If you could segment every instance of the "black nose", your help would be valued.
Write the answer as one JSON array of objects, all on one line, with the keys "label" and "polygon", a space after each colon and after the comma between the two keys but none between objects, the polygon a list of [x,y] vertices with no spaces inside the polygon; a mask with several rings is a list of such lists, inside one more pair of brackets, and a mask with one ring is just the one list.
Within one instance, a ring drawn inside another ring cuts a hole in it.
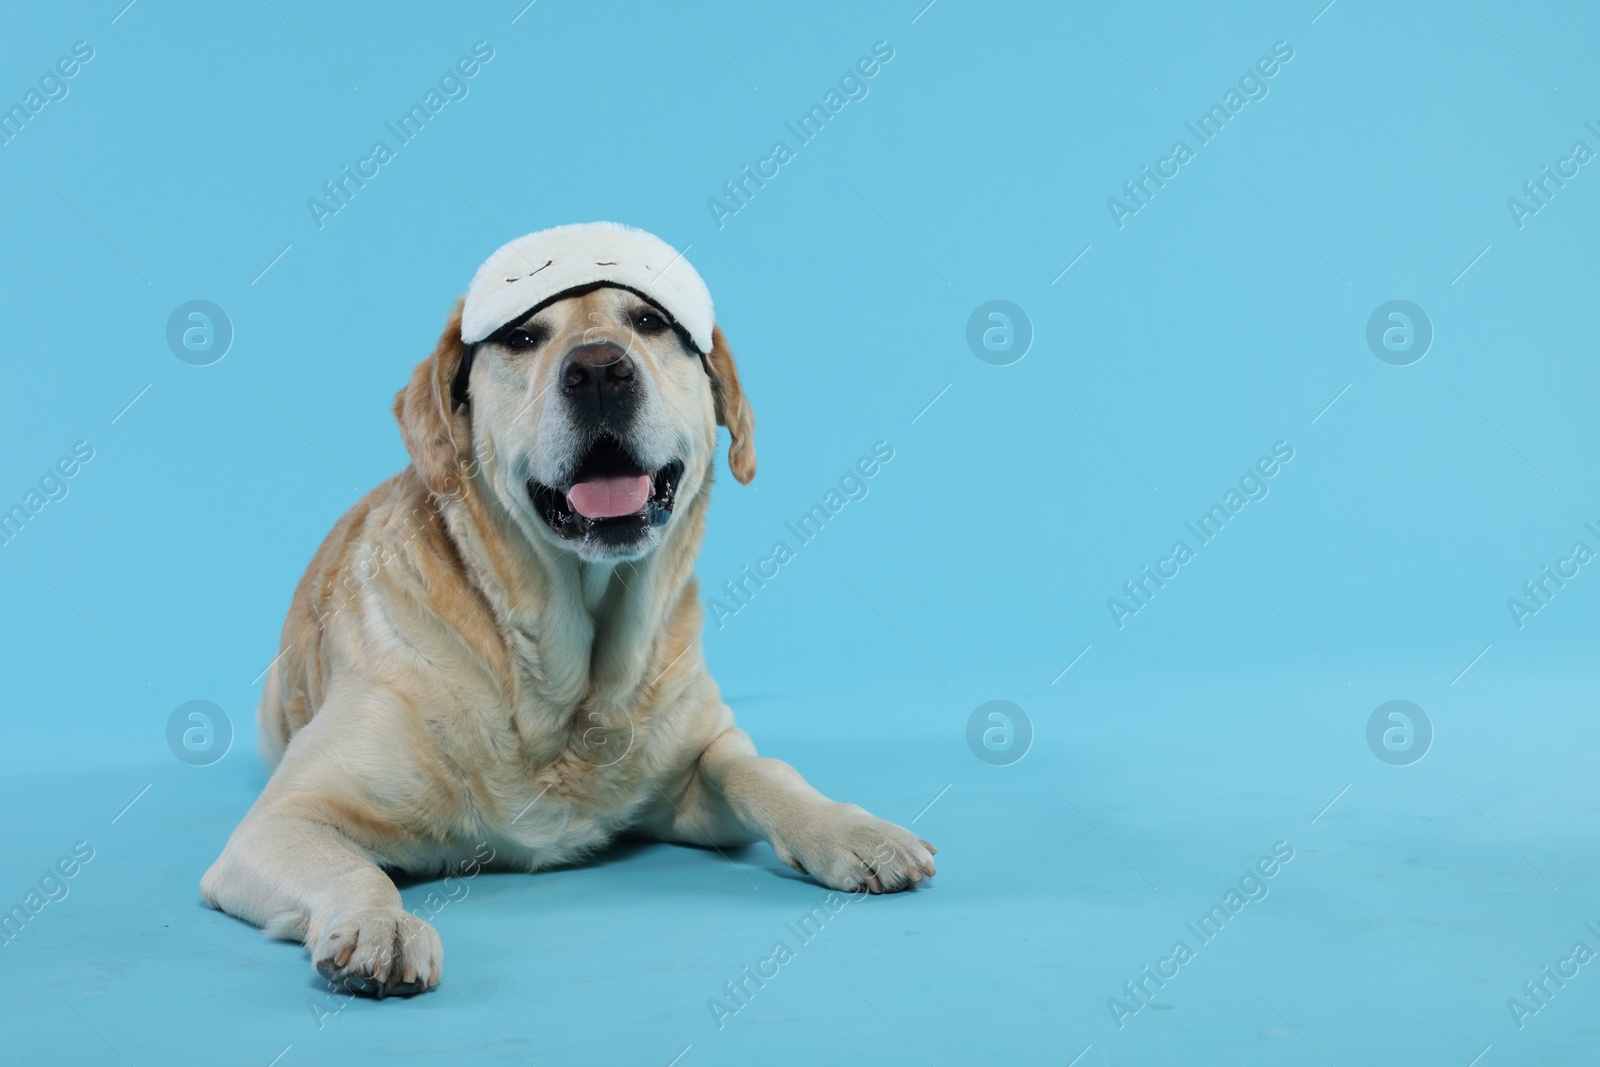
[{"label": "black nose", "polygon": [[567,353],[560,370],[561,388],[586,422],[597,428],[623,429],[636,405],[634,364],[622,348],[610,342],[577,345]]},{"label": "black nose", "polygon": [[578,345],[568,353],[563,364],[561,374],[562,387],[568,395],[576,397],[586,394],[598,394],[603,398],[618,396],[632,388],[634,383],[634,367],[624,350],[612,342]]}]

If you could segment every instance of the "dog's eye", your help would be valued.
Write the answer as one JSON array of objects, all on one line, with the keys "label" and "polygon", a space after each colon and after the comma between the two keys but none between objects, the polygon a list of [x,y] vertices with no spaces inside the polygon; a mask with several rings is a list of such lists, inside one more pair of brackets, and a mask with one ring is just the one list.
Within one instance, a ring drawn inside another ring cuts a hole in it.
[{"label": "dog's eye", "polygon": [[523,351],[535,347],[540,339],[537,331],[519,327],[511,330],[505,334],[502,343],[505,347],[513,351]]},{"label": "dog's eye", "polygon": [[654,310],[644,309],[634,315],[633,324],[636,329],[644,333],[658,333],[668,328],[668,324],[664,317]]}]

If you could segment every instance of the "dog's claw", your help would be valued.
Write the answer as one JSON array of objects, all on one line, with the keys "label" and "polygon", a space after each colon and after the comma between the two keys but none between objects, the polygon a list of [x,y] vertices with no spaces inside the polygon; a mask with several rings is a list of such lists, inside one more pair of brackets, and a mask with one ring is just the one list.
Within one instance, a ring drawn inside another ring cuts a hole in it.
[{"label": "dog's claw", "polygon": [[[418,918],[398,908],[378,908],[333,917],[318,925],[324,932],[311,946],[317,972],[336,990],[381,998],[392,995],[404,996],[427,991],[438,984],[442,968],[442,950],[436,930]],[[428,983],[418,981],[419,974],[429,974]]]}]

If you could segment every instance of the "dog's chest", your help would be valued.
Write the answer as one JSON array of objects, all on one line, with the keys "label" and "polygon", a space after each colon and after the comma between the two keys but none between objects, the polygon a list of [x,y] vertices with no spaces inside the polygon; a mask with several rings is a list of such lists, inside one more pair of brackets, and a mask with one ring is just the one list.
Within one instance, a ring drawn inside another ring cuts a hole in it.
[{"label": "dog's chest", "polygon": [[602,845],[628,826],[655,794],[654,776],[646,771],[655,761],[646,758],[644,731],[636,727],[634,717],[625,711],[602,712],[582,706],[564,708],[530,693],[509,710],[506,732],[494,747],[512,758],[501,761],[492,776],[493,803],[485,807],[497,813],[491,830],[520,855],[514,862],[541,867],[568,861]]},{"label": "dog's chest", "polygon": [[572,861],[601,846],[630,825],[653,793],[649,786],[612,766],[597,766],[585,760],[582,753],[566,750],[556,759],[507,781],[496,806],[500,813],[490,830],[509,849],[509,862],[532,869]]}]

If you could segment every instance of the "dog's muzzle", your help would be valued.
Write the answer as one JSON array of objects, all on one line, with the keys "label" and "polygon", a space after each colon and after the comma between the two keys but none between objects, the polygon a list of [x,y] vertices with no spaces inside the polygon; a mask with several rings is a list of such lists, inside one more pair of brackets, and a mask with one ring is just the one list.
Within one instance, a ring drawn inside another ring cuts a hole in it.
[{"label": "dog's muzzle", "polygon": [[566,355],[559,370],[559,388],[568,405],[575,425],[588,434],[605,434],[625,438],[638,412],[641,399],[634,363],[625,350],[614,342],[605,342],[575,345]]}]

